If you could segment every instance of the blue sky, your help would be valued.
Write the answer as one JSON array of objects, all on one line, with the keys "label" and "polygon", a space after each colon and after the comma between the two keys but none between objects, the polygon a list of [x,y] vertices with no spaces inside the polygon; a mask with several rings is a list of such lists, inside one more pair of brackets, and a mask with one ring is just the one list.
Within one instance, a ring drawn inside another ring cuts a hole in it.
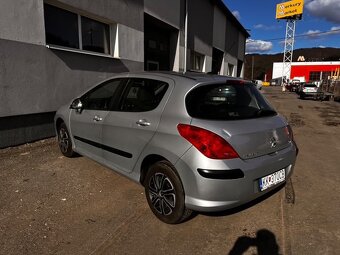
[{"label": "blue sky", "polygon": [[[286,2],[289,0],[223,0],[227,7],[238,18],[240,22],[246,29],[250,29],[251,36],[247,42],[247,53],[253,53],[270,54],[283,52],[284,48],[284,41],[286,26],[286,22],[283,20],[278,21],[275,19],[276,5],[279,3]],[[302,48],[321,47],[331,47],[340,48],[340,0],[304,0],[304,11],[302,19],[296,23],[296,34],[294,49]]]}]

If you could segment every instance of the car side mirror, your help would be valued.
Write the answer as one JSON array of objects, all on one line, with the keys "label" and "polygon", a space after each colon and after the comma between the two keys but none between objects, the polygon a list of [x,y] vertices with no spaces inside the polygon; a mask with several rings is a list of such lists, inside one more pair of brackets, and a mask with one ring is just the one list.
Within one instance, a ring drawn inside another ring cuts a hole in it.
[{"label": "car side mirror", "polygon": [[76,98],[78,99],[75,99],[72,103],[70,107],[70,109],[74,109],[77,113],[81,113],[83,109],[83,105],[80,99],[81,98]]}]

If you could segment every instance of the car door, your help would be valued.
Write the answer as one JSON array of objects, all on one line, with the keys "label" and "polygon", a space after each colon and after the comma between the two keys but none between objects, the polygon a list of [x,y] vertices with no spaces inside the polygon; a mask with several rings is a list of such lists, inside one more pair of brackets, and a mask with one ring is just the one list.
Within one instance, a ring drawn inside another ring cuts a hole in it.
[{"label": "car door", "polygon": [[173,82],[169,79],[160,79],[158,80],[142,78],[129,78],[118,108],[111,111],[106,117],[103,126],[103,143],[106,148],[103,152],[104,157],[108,164],[122,172],[131,172],[135,164],[143,149],[153,136],[158,126],[166,101],[170,94],[173,87]]},{"label": "car door", "polygon": [[82,154],[90,157],[96,160],[102,160],[103,155],[101,146],[102,132],[102,125],[104,120],[113,104],[113,96],[121,89],[122,79],[112,79],[101,84],[92,89],[81,97],[80,100],[82,104],[82,110],[72,110],[70,117],[70,127],[74,142],[76,151]]}]

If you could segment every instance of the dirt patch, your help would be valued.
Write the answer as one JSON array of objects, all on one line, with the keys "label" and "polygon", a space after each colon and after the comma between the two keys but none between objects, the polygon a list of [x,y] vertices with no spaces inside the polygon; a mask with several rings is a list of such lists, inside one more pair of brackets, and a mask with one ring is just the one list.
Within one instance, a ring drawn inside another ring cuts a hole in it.
[{"label": "dirt patch", "polygon": [[340,125],[340,112],[337,106],[328,106],[326,107],[314,107],[315,109],[319,111],[319,115],[323,120],[323,124],[327,126],[336,126]]},{"label": "dirt patch", "polygon": [[305,121],[304,123],[302,116],[300,114],[296,113],[291,113],[289,117],[289,122],[292,127],[301,127],[305,125]]},{"label": "dirt patch", "polygon": [[290,178],[289,178],[286,183],[285,190],[285,202],[288,204],[294,204],[295,202],[295,194],[292,182]]}]

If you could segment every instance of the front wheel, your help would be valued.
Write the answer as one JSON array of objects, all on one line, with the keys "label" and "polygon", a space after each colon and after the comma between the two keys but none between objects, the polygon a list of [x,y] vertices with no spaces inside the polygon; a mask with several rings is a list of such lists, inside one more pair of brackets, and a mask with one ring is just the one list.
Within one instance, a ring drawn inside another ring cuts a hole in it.
[{"label": "front wheel", "polygon": [[71,157],[75,154],[72,148],[72,141],[69,133],[65,124],[66,123],[61,123],[58,129],[58,143],[60,150],[63,155],[67,157]]},{"label": "front wheel", "polygon": [[157,218],[166,223],[171,224],[176,224],[181,222],[188,218],[191,215],[192,211],[186,208],[185,205],[184,191],[180,179],[177,174],[173,166],[169,162],[165,161],[161,161],[152,165],[149,169],[146,176],[144,184],[145,184],[145,191],[147,200],[150,208]]}]

